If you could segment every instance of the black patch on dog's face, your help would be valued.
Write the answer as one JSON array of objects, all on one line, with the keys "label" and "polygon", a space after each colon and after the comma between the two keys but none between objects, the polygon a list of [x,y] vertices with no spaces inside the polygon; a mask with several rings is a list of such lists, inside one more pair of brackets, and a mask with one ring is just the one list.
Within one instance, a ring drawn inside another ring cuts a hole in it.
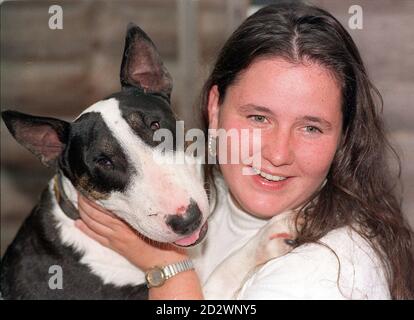
[{"label": "black patch on dog's face", "polygon": [[[115,138],[99,113],[91,112],[82,115],[72,124],[67,145],[59,161],[60,168],[78,190],[90,197],[96,199],[106,199],[111,191],[116,191],[122,192],[126,190],[130,178],[135,170],[130,164],[121,146]],[[119,102],[119,106],[122,116],[137,136],[150,147],[154,147],[162,142],[154,140],[154,132],[159,128],[168,129],[173,135],[173,149],[176,149],[175,117],[167,101],[161,97],[153,94],[147,94],[137,89],[131,88],[112,95],[106,99],[114,98]]]},{"label": "black patch on dog's face", "polygon": [[130,165],[126,156],[120,145],[114,137],[99,113],[91,112],[83,115],[74,122],[71,126],[71,130],[67,145],[59,161],[60,168],[78,190],[95,199],[106,199],[111,191],[125,191],[131,176],[134,170]]},{"label": "black patch on dog's face", "polygon": [[145,94],[143,91],[136,88],[131,88],[114,94],[107,98],[116,98],[119,102],[119,106],[122,116],[128,124],[144,143],[152,147],[156,147],[161,141],[154,141],[154,133],[158,128],[167,129],[172,133],[173,141],[173,149],[176,150],[176,119],[172,111],[168,102],[163,98],[153,94]]}]

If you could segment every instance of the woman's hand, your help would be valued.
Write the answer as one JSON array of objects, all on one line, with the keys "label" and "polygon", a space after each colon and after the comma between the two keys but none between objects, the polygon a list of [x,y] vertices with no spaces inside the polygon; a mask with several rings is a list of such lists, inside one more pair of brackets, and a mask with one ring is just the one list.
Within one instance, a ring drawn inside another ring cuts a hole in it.
[{"label": "woman's hand", "polygon": [[86,234],[104,246],[116,251],[142,270],[146,271],[150,268],[157,265],[161,266],[183,260],[187,258],[186,252],[169,244],[159,243],[148,239],[139,234],[124,222],[102,207],[91,201],[79,194],[78,197],[78,206],[81,218],[75,222],[75,225]]},{"label": "woman's hand", "polygon": [[[161,266],[184,260],[187,256],[186,252],[169,244],[163,244],[151,241],[136,232],[124,222],[116,217],[110,212],[101,207],[78,194],[78,206],[81,218],[75,222],[75,225],[86,234],[101,244],[117,252],[126,258],[132,263],[144,271],[149,269],[154,266]],[[200,282],[196,273],[193,269],[178,274],[167,281],[163,286],[149,289],[149,299],[202,299],[203,297]]]}]

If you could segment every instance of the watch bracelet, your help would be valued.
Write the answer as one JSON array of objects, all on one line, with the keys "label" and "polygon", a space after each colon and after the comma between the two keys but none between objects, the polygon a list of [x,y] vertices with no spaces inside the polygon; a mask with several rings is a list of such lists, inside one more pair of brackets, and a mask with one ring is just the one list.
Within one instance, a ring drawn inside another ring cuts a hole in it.
[{"label": "watch bracelet", "polygon": [[165,266],[162,269],[163,272],[166,280],[181,272],[189,270],[194,269],[194,266],[192,261],[188,259],[182,261]]}]

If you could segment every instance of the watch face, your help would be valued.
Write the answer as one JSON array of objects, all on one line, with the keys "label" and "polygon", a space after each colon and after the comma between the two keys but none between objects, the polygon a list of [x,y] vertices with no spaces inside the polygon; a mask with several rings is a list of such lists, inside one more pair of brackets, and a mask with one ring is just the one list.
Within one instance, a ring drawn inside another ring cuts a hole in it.
[{"label": "watch face", "polygon": [[154,268],[147,272],[146,278],[148,283],[151,287],[154,287],[162,285],[165,281],[165,279],[164,274],[160,268]]}]

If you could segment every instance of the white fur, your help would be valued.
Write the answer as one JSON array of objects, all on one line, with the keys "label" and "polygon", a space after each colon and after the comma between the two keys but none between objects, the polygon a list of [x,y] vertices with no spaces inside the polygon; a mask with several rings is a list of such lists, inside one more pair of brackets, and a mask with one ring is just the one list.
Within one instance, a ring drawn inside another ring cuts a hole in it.
[{"label": "white fur", "polygon": [[[144,273],[139,269],[133,265],[126,259],[114,251],[103,246],[85,234],[76,227],[73,220],[66,216],[57,203],[55,197],[52,198],[53,207],[52,212],[56,221],[59,232],[60,238],[65,245],[71,246],[74,250],[82,255],[80,262],[90,267],[92,273],[100,277],[105,284],[112,284],[117,286],[132,285],[138,285],[145,282]],[[72,199],[76,199],[76,191],[68,179],[63,179],[63,186],[66,194]],[[49,184],[49,190],[54,196],[53,185],[53,179]]]},{"label": "white fur", "polygon": [[290,235],[294,238],[296,237],[296,230],[294,226],[293,220],[296,215],[292,212],[286,212],[274,217],[264,226],[259,230],[255,236],[251,239],[241,248],[222,261],[209,277],[206,283],[203,287],[203,291],[205,299],[223,300],[234,299],[242,286],[249,276],[254,271],[256,267],[265,263],[271,259],[276,258],[285,254],[292,250],[292,247],[287,245],[282,238],[272,238],[277,234],[286,233]]}]

